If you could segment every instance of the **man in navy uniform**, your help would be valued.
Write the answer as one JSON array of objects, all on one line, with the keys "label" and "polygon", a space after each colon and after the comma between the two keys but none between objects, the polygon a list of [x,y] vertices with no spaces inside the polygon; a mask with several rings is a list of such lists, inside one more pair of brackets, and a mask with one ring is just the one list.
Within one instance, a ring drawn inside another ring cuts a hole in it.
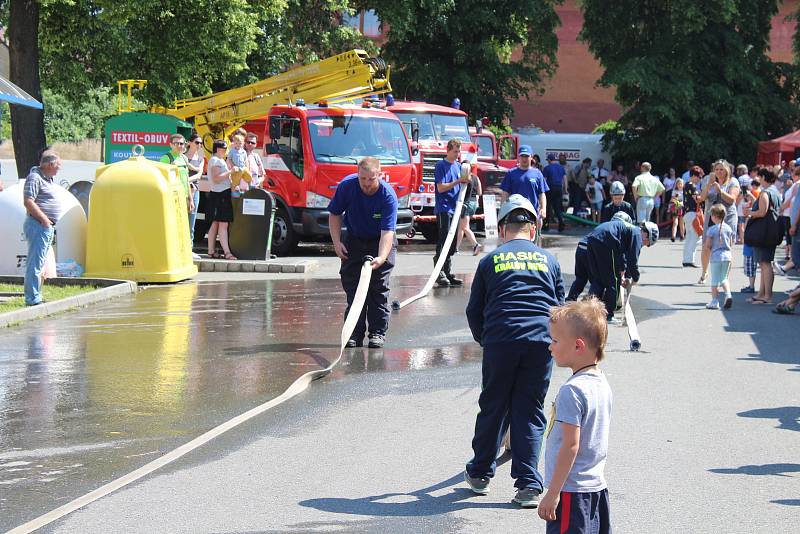
[{"label": "man in navy uniform", "polygon": [[642,246],[652,246],[658,240],[659,230],[656,224],[648,221],[638,225],[631,224],[615,216],[611,221],[598,225],[579,244],[576,253],[576,280],[569,292],[569,299],[577,299],[583,288],[574,287],[579,279],[586,276],[587,272],[590,283],[590,293],[603,301],[606,307],[608,321],[613,322],[621,278],[624,277],[623,285],[627,287],[639,281],[638,259]]},{"label": "man in navy uniform", "polygon": [[[369,348],[380,348],[384,344],[390,312],[388,303],[389,277],[395,262],[397,244],[395,234],[398,203],[396,193],[388,183],[381,179],[380,163],[375,157],[365,157],[360,161],[357,173],[345,177],[338,186],[328,207],[330,232],[336,253],[342,261],[340,272],[342,286],[347,296],[346,317],[354,298],[359,279],[364,255],[373,256],[372,267],[373,271],[364,307],[347,347],[361,347],[369,323]],[[342,242],[342,231],[343,221],[347,230],[347,237]]]},{"label": "man in navy uniform", "polygon": [[435,190],[435,201],[434,212],[436,216],[438,235],[436,250],[433,260],[435,266],[441,254],[446,254],[447,258],[444,262],[436,283],[438,287],[461,286],[463,281],[455,277],[451,271],[451,256],[456,252],[456,238],[452,240],[448,251],[443,250],[453,217],[461,187],[471,182],[469,176],[461,178],[461,164],[459,160],[461,148],[461,142],[457,139],[449,139],[447,146],[447,152],[446,157],[437,163],[434,170]]},{"label": "man in navy uniform", "polygon": [[630,203],[624,201],[625,189],[624,185],[618,181],[613,181],[610,186],[610,193],[612,200],[602,208],[600,222],[609,222],[616,213],[622,212],[627,214],[631,220],[635,220],[636,215],[634,210]]},{"label": "man in navy uniform", "polygon": [[552,360],[548,347],[551,341],[549,333],[549,318],[550,308],[564,303],[564,289],[560,266],[555,257],[532,242],[536,235],[537,209],[522,195],[512,195],[501,207],[498,217],[499,231],[503,244],[481,260],[475,274],[466,314],[473,338],[483,346],[482,387],[472,446],[475,457],[466,465],[465,480],[475,494],[487,494],[496,466],[495,459],[503,436],[510,423],[512,459],[511,476],[515,479],[516,495],[513,500],[524,507],[536,507],[543,488],[542,476],[538,469],[538,460],[546,422],[543,407],[551,376]]}]

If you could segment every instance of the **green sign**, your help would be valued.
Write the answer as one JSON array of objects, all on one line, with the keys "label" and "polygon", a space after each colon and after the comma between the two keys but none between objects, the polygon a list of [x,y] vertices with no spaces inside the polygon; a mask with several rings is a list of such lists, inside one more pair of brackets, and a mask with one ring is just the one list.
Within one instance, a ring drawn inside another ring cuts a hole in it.
[{"label": "green sign", "polygon": [[106,121],[105,130],[105,145],[104,162],[108,164],[128,159],[132,156],[132,148],[136,145],[142,145],[144,149],[144,156],[148,159],[157,161],[170,150],[170,136],[178,132],[188,139],[192,131],[192,126],[188,123],[173,116],[164,114],[140,112],[131,112],[112,117]]}]

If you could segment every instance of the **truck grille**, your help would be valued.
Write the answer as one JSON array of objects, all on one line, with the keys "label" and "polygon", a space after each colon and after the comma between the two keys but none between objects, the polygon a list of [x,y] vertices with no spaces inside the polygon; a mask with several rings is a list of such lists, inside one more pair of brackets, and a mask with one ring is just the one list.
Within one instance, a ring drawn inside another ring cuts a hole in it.
[{"label": "truck grille", "polygon": [[423,154],[422,167],[422,176],[424,182],[434,182],[434,170],[437,163],[443,159],[444,155],[440,154]]}]

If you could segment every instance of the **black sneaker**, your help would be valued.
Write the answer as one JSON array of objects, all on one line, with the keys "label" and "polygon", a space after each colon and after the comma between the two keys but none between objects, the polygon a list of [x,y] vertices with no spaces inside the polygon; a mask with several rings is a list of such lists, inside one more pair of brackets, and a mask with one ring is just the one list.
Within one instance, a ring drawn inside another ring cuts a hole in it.
[{"label": "black sneaker", "polygon": [[538,490],[529,488],[522,488],[517,491],[513,501],[519,504],[524,508],[537,508],[539,504],[539,499],[540,493]]},{"label": "black sneaker", "polygon": [[696,264],[692,263],[683,262],[682,265],[684,267],[698,268],[698,266]]},{"label": "black sneaker", "polygon": [[446,276],[451,286],[462,286],[464,281],[460,279],[451,274],[446,274]]},{"label": "black sneaker", "polygon": [[739,291],[742,293],[754,293],[756,292],[754,287],[748,286],[746,286]]},{"label": "black sneaker", "polygon": [[450,282],[448,278],[442,273],[441,272],[437,279],[436,283],[437,287],[450,287]]},{"label": "black sneaker", "polygon": [[726,297],[723,305],[723,309],[730,309],[732,306],[732,297],[728,296],[729,297]]},{"label": "black sneaker", "polygon": [[350,338],[347,342],[345,346],[349,348],[363,347],[363,338],[358,339],[356,338]]},{"label": "black sneaker", "polygon": [[485,495],[489,493],[489,489],[490,477],[471,477],[465,469],[464,478],[466,482],[469,486],[473,493],[480,495]]},{"label": "black sneaker", "polygon": [[385,341],[385,336],[382,334],[374,333],[370,333],[368,337],[368,348],[383,348]]}]

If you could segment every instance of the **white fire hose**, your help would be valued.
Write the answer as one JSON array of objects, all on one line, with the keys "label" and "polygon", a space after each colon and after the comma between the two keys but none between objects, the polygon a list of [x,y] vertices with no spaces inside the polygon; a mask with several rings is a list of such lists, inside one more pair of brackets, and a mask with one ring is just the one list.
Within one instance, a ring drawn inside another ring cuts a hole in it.
[{"label": "white fire hose", "polygon": [[326,368],[307,372],[298,378],[280,395],[204,433],[196,438],[137,469],[45,514],[11,530],[6,534],[19,534],[32,532],[128,485],[171,463],[230,430],[292,398],[306,389],[310,383],[329,374],[340,361],[347,342],[352,334],[363,309],[372,273],[372,256],[364,256],[360,276],[353,301],[342,328],[338,356]]}]

